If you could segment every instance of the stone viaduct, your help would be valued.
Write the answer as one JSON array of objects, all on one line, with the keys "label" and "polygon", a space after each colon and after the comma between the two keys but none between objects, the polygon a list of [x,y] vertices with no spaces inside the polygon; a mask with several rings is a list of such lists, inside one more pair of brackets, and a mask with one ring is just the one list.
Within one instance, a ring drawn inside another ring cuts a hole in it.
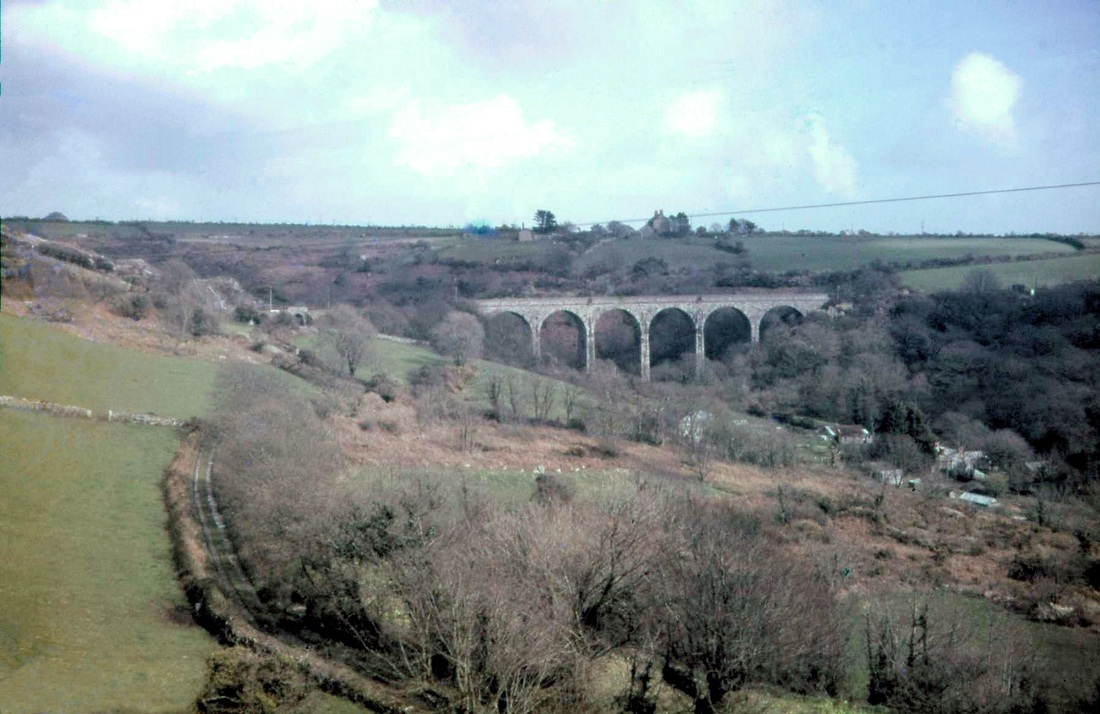
[{"label": "stone viaduct", "polygon": [[487,317],[508,313],[516,315],[526,323],[531,333],[533,355],[538,359],[541,355],[541,330],[547,319],[559,312],[567,313],[574,318],[582,334],[585,351],[585,370],[589,369],[595,360],[596,325],[602,315],[612,311],[620,311],[634,319],[640,336],[641,377],[648,382],[650,373],[650,330],[657,315],[668,310],[680,311],[690,319],[695,332],[696,373],[700,373],[705,362],[705,333],[707,320],[720,310],[729,309],[739,313],[749,322],[751,343],[759,342],[761,322],[768,313],[776,309],[788,308],[800,314],[821,309],[829,298],[823,293],[772,293],[735,295],[599,297],[507,298],[475,301],[481,313]]}]

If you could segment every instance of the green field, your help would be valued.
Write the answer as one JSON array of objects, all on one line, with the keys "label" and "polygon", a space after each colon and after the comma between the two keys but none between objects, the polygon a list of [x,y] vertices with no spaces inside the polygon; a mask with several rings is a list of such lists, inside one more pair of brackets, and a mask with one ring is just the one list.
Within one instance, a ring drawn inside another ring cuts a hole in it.
[{"label": "green field", "polygon": [[211,362],[142,353],[114,345],[97,343],[83,339],[41,322],[0,314],[0,394],[11,395],[85,407],[97,412],[115,411],[146,412],[181,418],[205,415],[217,365]]},{"label": "green field", "polygon": [[446,359],[425,347],[381,338],[377,338],[371,341],[369,358],[364,370],[365,374],[383,373],[400,382],[407,383],[410,375],[425,365],[442,364]]},{"label": "green field", "polygon": [[467,237],[461,238],[444,239],[433,243],[440,258],[446,260],[459,260],[485,264],[508,263],[523,261],[538,261],[552,251],[559,249],[563,244],[553,239],[543,239],[526,242],[519,242],[508,238],[486,237]]},{"label": "green field", "polygon": [[187,710],[204,682],[206,657],[217,644],[200,628],[176,622],[181,609],[186,623],[186,604],[176,584],[159,485],[162,472],[177,450],[177,436],[171,430],[101,423],[0,409],[0,679],[0,710],[5,714],[24,712],[82,712],[121,709],[149,712]]},{"label": "green field", "polygon": [[[901,264],[928,260],[1007,255],[1012,256],[1048,253],[1071,253],[1075,249],[1061,243],[1038,238],[955,237],[947,238],[919,236],[882,237],[875,236],[789,236],[762,235],[741,237],[753,269],[766,272],[851,270],[876,261]],[[579,258],[574,265],[574,273],[581,274],[598,265],[627,269],[640,259],[651,256],[664,259],[672,270],[736,263],[737,256],[715,250],[713,238],[690,237],[681,239],[648,239],[608,241],[595,246]]]},{"label": "green field", "polygon": [[629,270],[638,261],[648,257],[663,259],[672,271],[688,268],[711,267],[721,264],[735,264],[741,259],[737,256],[715,250],[713,239],[690,238],[679,239],[645,239],[609,240],[595,245],[579,257],[573,265],[573,272],[577,275],[583,275],[594,269],[613,270],[622,269]]},{"label": "green field", "polygon": [[990,271],[1000,279],[1002,286],[1007,287],[1014,284],[1023,284],[1029,288],[1049,286],[1082,280],[1100,280],[1100,253],[1088,252],[1058,258],[983,265],[969,265],[921,270],[905,271],[900,274],[903,284],[909,287],[931,292],[958,288],[969,272],[979,269]]}]

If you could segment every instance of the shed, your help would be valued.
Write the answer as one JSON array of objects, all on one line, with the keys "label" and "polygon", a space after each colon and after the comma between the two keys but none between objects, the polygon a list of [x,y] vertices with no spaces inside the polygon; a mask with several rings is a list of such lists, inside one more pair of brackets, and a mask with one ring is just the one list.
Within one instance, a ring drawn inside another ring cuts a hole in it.
[{"label": "shed", "polygon": [[982,508],[995,508],[998,504],[998,499],[991,497],[969,492],[960,494],[956,499]]}]

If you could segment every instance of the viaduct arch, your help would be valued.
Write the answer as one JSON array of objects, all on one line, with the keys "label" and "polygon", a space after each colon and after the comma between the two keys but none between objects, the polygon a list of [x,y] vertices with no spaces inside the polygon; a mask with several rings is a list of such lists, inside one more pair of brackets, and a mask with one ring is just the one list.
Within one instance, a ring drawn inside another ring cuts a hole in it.
[{"label": "viaduct arch", "polygon": [[641,377],[648,382],[650,375],[650,335],[653,319],[663,311],[671,309],[679,310],[690,318],[695,334],[696,373],[700,373],[705,362],[705,330],[707,318],[722,309],[732,309],[744,316],[750,325],[751,343],[759,343],[761,322],[766,314],[775,308],[790,308],[802,314],[821,309],[829,298],[825,293],[776,293],[735,295],[599,297],[510,298],[479,300],[475,302],[482,314],[489,317],[505,313],[515,314],[526,322],[531,331],[532,351],[537,361],[541,355],[541,327],[553,313],[564,312],[576,318],[580,325],[585,351],[585,369],[589,370],[595,361],[596,325],[600,317],[607,312],[618,310],[632,317],[640,327]]}]

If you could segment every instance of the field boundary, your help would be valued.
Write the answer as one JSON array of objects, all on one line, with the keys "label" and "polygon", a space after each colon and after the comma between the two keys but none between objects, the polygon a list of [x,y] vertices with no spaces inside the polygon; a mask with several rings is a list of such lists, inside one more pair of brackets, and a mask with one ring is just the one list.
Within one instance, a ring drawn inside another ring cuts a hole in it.
[{"label": "field boundary", "polygon": [[0,395],[0,407],[9,408],[24,411],[42,412],[61,417],[81,419],[178,428],[186,426],[188,422],[170,417],[164,417],[149,413],[137,413],[117,412],[110,410],[105,414],[98,414],[89,409],[71,405],[64,405],[42,400],[34,400],[8,395]]}]

